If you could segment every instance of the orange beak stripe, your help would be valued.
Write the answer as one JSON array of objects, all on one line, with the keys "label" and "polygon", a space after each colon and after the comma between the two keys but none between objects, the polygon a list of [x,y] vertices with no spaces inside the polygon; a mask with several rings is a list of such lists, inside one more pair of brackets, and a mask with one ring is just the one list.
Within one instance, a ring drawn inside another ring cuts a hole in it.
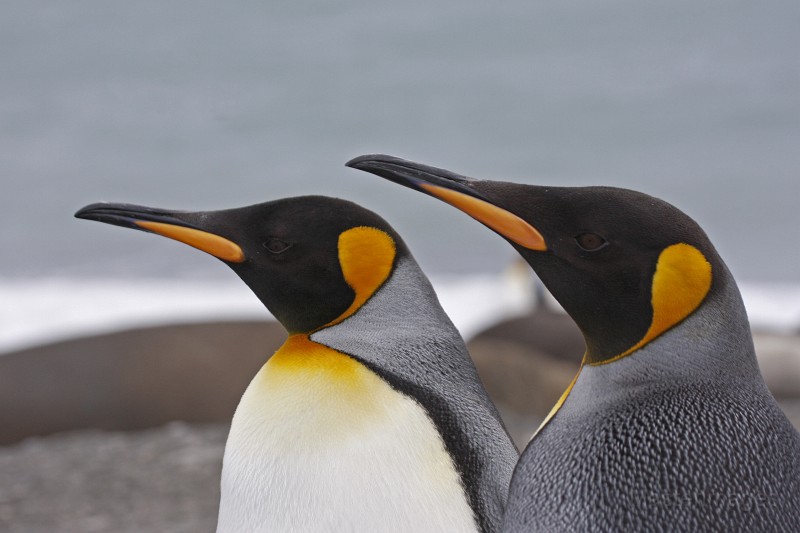
[{"label": "orange beak stripe", "polygon": [[233,242],[217,235],[196,229],[165,223],[146,221],[134,221],[136,225],[160,235],[164,236],[189,245],[225,261],[239,264],[245,260],[245,256],[241,248]]},{"label": "orange beak stripe", "polygon": [[513,242],[528,249],[539,251],[547,250],[545,240],[539,231],[523,219],[512,213],[483,200],[449,189],[426,183],[420,183],[419,186],[432,195],[461,210],[467,214]]}]

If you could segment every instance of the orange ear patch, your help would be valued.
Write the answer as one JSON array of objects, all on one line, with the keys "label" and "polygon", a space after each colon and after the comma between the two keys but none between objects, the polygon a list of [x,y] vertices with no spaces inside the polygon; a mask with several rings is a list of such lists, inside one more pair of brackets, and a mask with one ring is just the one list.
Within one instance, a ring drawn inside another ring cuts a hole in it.
[{"label": "orange ear patch", "polygon": [[421,182],[420,186],[432,195],[461,210],[506,238],[519,245],[532,250],[543,251],[547,250],[545,240],[539,231],[523,219],[508,211],[480,199],[449,189]]},{"label": "orange ear patch", "polygon": [[711,265],[698,249],[688,244],[680,243],[668,247],[660,254],[653,279],[651,303],[653,311],[653,318],[650,326],[643,338],[628,350],[610,359],[592,364],[597,365],[613,362],[641,348],[690,315],[703,301],[711,288],[712,278]]},{"label": "orange ear patch", "polygon": [[136,225],[158,234],[184,243],[228,262],[239,263],[245,261],[245,256],[241,248],[233,242],[220,236],[200,230],[177,225],[150,221],[134,221]]},{"label": "orange ear patch", "polygon": [[396,254],[396,246],[394,241],[387,233],[375,228],[362,226],[349,229],[339,236],[338,247],[339,260],[345,280],[355,293],[355,297],[349,308],[340,316],[323,327],[327,327],[339,323],[356,312],[374,293],[390,275]]}]

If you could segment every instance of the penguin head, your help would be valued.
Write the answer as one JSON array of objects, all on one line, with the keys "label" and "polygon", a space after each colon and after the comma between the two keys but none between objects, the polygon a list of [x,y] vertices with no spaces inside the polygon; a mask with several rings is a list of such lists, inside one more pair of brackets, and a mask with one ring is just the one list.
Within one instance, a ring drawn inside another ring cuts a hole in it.
[{"label": "penguin head", "polygon": [[236,209],[201,212],[174,211],[126,204],[97,203],[82,208],[74,216],[158,234],[190,245],[220,259],[232,268],[290,333],[307,333],[340,322],[355,312],[386,280],[399,256],[409,252],[395,231],[378,215],[351,202],[320,196],[306,196],[278,200]]},{"label": "penguin head", "polygon": [[720,284],[726,270],[707,236],[695,221],[668,203],[640,192],[610,187],[550,187],[471,179],[449,171],[383,155],[367,155],[351,160],[347,166],[369,172],[437,198],[465,212],[508,240],[527,261],[550,291],[583,331],[587,346],[585,361],[590,364],[600,364],[616,360],[637,350],[680,322],[696,310]]}]

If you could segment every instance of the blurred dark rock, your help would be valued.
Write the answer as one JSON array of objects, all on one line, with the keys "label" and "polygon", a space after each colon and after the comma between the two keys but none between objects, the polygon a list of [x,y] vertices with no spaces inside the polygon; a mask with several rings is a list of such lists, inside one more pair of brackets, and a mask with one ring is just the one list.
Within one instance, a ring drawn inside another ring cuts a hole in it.
[{"label": "blurred dark rock", "polygon": [[579,368],[585,349],[584,337],[572,320],[564,312],[551,311],[540,296],[539,304],[534,311],[526,315],[501,322],[481,332],[468,343],[468,347],[486,388],[504,419],[506,426],[516,445],[522,450],[533,433],[569,384]]},{"label": "blurred dark rock", "polygon": [[552,357],[565,360],[579,366],[585,351],[585,344],[583,336],[576,324],[566,314],[549,310],[543,305],[532,312],[523,316],[501,322],[485,330],[473,338],[472,341],[494,339],[502,341],[509,341],[528,346],[536,351],[546,353]]},{"label": "blurred dark rock", "polygon": [[276,322],[238,322],[179,325],[132,330],[51,344],[0,356],[0,444],[11,443],[29,436],[40,436],[62,431],[81,429],[134,430],[157,426],[175,420],[194,422],[229,422],[242,393],[256,372],[285,339],[286,333]]},{"label": "blurred dark rock", "polygon": [[533,433],[569,384],[578,370],[579,364],[549,354],[522,343],[488,338],[482,335],[469,343],[468,347],[485,387],[503,416],[508,430],[518,447],[523,448]]},{"label": "blurred dark rock", "polygon": [[757,333],[753,337],[759,364],[762,374],[771,391],[777,399],[793,399],[800,400],[800,337],[792,335],[783,335],[763,333]]}]

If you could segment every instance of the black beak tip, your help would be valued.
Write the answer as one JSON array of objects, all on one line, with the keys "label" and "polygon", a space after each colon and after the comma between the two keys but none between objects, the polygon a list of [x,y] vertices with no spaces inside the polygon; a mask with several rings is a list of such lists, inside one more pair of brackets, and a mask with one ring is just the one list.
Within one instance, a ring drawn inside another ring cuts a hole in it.
[{"label": "black beak tip", "polygon": [[356,157],[347,162],[346,166],[376,175],[385,179],[427,194],[431,194],[429,190],[425,190],[425,184],[436,185],[443,188],[452,189],[471,196],[480,197],[479,193],[473,188],[477,180],[443,169],[422,164],[396,157],[383,154],[369,154]]},{"label": "black beak tip", "polygon": [[80,209],[73,215],[77,218],[99,222],[136,229],[142,229],[135,223],[139,221],[151,221],[182,225],[186,225],[175,218],[174,213],[152,208],[130,204],[101,202],[88,205]]},{"label": "black beak tip", "polygon": [[93,203],[85,206],[78,210],[74,215],[75,218],[82,219],[92,220],[94,218],[94,214],[108,205],[107,203],[100,202],[98,203]]},{"label": "black beak tip", "polygon": [[391,164],[392,163],[398,164],[399,163],[410,163],[403,159],[383,154],[366,154],[354,158],[345,163],[345,166],[361,170],[365,170],[371,168],[374,164],[387,163]]},{"label": "black beak tip", "polygon": [[345,166],[351,168],[359,169],[361,163],[368,161],[374,156],[370,155],[361,155],[350,160],[345,163]]}]

